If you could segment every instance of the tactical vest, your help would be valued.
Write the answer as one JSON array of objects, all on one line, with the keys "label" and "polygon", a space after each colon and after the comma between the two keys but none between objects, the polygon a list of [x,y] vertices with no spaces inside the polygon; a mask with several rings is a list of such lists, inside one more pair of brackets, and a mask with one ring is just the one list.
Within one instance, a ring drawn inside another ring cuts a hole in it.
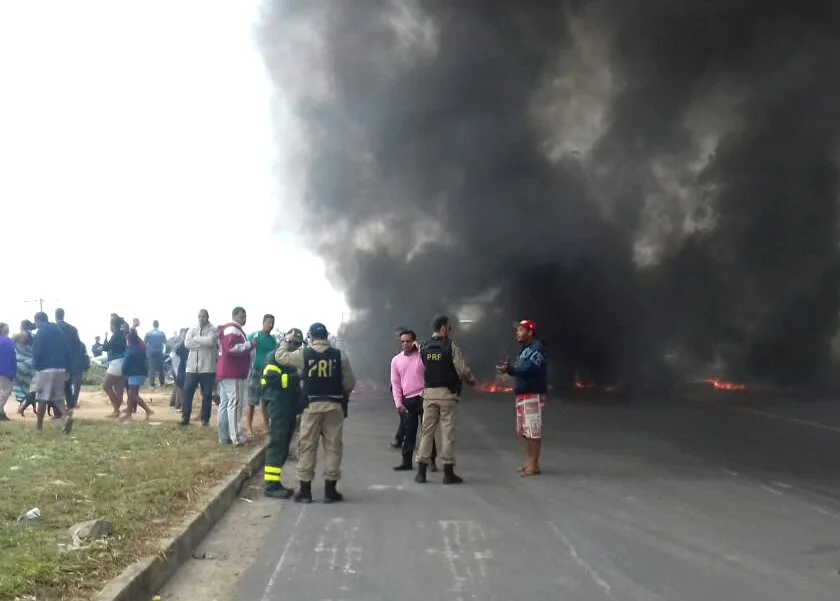
[{"label": "tactical vest", "polygon": [[454,394],[460,394],[461,382],[454,365],[451,341],[447,338],[433,338],[421,346],[421,358],[425,367],[424,384],[426,388],[447,388]]},{"label": "tactical vest", "polygon": [[320,353],[310,346],[304,350],[304,367],[303,374],[304,388],[307,402],[318,401],[329,401],[340,403],[344,402],[343,377],[341,365],[341,352],[331,346]]}]

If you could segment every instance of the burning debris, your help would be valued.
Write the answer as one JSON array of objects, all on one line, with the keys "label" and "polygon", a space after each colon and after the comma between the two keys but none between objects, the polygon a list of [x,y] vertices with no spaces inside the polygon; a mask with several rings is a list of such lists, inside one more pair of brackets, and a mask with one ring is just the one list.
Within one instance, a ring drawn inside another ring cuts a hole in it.
[{"label": "burning debris", "polygon": [[746,391],[747,389],[746,384],[738,384],[717,379],[712,378],[704,380],[705,383],[711,384],[714,390],[729,391]]},{"label": "burning debris", "polygon": [[575,380],[573,383],[573,391],[578,392],[603,393],[608,394],[616,393],[619,390],[617,386],[601,386],[595,383],[581,380]]},{"label": "burning debris", "polygon": [[406,323],[420,332],[436,311],[457,315],[464,305],[477,306],[469,328],[455,332],[473,368],[494,366],[499,350],[510,346],[509,320],[524,315],[539,321],[558,383],[573,388],[572,369],[583,368],[595,382],[649,382],[668,370],[661,358],[669,344],[686,350],[692,362],[707,365],[722,355],[734,374],[783,384],[817,379],[831,372],[830,343],[838,322],[838,137],[840,130],[840,13],[834,0],[812,1],[807,12],[794,3],[741,3],[602,0],[505,2],[433,0],[266,0],[257,38],[271,79],[293,118],[281,114],[282,138],[295,162],[284,176],[284,187],[297,183],[309,241],[358,316],[345,335],[359,373],[376,378],[394,347],[390,324]]},{"label": "burning debris", "polygon": [[513,394],[513,386],[510,378],[506,376],[498,376],[495,381],[489,382],[480,382],[474,387],[474,391],[486,393],[506,393]]}]

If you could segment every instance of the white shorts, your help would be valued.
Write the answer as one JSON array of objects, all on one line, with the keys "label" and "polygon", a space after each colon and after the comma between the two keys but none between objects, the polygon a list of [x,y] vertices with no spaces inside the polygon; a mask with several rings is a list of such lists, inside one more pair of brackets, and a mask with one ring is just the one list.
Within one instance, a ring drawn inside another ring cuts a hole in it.
[{"label": "white shorts", "polygon": [[122,358],[112,360],[108,363],[107,374],[113,376],[122,376],[122,368],[124,359]]}]

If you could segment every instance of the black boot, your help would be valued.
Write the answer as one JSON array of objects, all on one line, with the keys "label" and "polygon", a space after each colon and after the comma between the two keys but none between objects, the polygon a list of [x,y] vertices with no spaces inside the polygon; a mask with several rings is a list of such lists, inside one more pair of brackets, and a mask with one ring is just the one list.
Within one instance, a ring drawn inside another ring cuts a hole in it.
[{"label": "black boot", "polygon": [[405,455],[405,453],[402,457],[402,463],[399,465],[392,468],[396,471],[409,471],[413,470],[412,459],[411,455]]},{"label": "black boot", "polygon": [[442,484],[459,484],[463,482],[463,479],[454,473],[454,464],[445,464],[443,468],[444,474]]},{"label": "black boot", "polygon": [[311,482],[300,481],[299,485],[299,489],[297,493],[294,498],[295,502],[304,503],[311,503],[312,501]]},{"label": "black boot", "polygon": [[337,484],[337,480],[325,480],[325,488],[324,503],[331,503],[343,501],[343,496],[336,488]]},{"label": "black boot", "polygon": [[270,485],[265,485],[264,492],[264,496],[272,498],[285,499],[290,499],[295,491],[285,487],[280,483],[273,483]]},{"label": "black boot", "polygon": [[417,467],[417,473],[414,479],[416,483],[424,483],[427,481],[426,476],[428,465],[424,462],[418,462]]}]

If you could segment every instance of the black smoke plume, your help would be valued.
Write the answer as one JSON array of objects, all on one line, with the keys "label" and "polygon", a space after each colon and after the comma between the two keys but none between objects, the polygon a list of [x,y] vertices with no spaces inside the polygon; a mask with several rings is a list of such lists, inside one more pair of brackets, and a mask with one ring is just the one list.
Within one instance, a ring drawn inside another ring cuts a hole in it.
[{"label": "black smoke plume", "polygon": [[717,375],[782,383],[823,382],[829,370],[838,312],[838,132],[840,128],[840,3],[830,0],[798,3],[725,0],[555,0],[265,0],[258,28],[259,46],[279,98],[295,118],[293,129],[283,128],[283,144],[294,149],[289,172],[299,174],[304,224],[312,244],[357,315],[347,334],[359,372],[380,379],[395,348],[394,327],[404,324],[424,333],[434,313],[473,318],[455,332],[475,370],[486,373],[512,350],[512,319],[536,319],[551,351],[555,381],[577,378],[628,385],[690,375]]}]

